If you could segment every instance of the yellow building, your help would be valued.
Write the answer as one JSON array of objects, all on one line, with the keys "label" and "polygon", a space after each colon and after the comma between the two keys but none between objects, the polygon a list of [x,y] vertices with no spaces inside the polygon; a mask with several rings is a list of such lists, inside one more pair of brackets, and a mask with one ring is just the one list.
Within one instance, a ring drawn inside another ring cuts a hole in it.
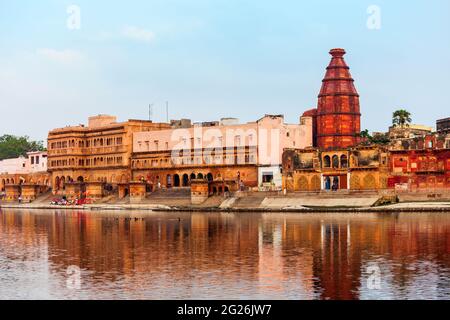
[{"label": "yellow building", "polygon": [[359,146],[354,148],[342,149],[327,151],[320,151],[314,148],[306,149],[286,149],[283,155],[283,188],[289,191],[310,191],[353,190],[377,190],[387,188],[387,180],[389,173],[387,150],[379,146]]},{"label": "yellow building", "polygon": [[[81,193],[85,187],[90,185],[101,195],[114,192],[120,183],[128,183],[131,178],[130,163],[132,147],[133,132],[139,132],[171,128],[169,124],[140,120],[129,120],[125,122],[117,122],[116,117],[107,115],[89,117],[88,126],[81,125],[55,129],[48,133],[48,170],[51,174],[53,190],[54,194],[66,194],[66,186],[71,186],[69,192]],[[74,189],[73,184],[78,184]]]}]

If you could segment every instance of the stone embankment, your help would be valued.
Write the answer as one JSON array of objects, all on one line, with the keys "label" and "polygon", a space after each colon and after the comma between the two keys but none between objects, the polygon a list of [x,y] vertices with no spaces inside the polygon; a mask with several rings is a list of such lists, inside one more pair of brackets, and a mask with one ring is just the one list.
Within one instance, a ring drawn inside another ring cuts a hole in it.
[{"label": "stone embankment", "polygon": [[191,205],[189,197],[165,197],[161,195],[154,197],[149,197],[138,203],[130,203],[129,199],[103,201],[93,204],[78,206],[63,206],[51,205],[43,200],[28,204],[6,203],[0,203],[0,208],[23,209],[37,209],[100,210],[139,210],[162,211],[182,211],[191,212],[196,211],[213,212],[300,212],[304,213],[323,212],[352,212],[356,213],[369,212],[450,212],[450,201],[439,200],[398,202],[398,196],[382,196],[375,193],[333,194],[290,194],[286,195],[275,193],[242,193],[229,198],[217,197],[212,197],[202,204],[198,205]]}]

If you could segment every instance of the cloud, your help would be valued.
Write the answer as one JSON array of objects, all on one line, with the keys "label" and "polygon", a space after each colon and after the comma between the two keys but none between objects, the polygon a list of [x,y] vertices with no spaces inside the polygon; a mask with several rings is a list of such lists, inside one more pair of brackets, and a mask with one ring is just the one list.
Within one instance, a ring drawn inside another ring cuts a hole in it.
[{"label": "cloud", "polygon": [[126,26],[121,30],[121,35],[127,38],[138,41],[145,42],[151,42],[154,40],[155,36],[154,32],[137,27],[133,26]]},{"label": "cloud", "polygon": [[50,60],[55,61],[60,63],[69,64],[78,62],[82,60],[83,59],[83,55],[79,52],[74,50],[67,49],[63,50],[57,50],[49,48],[42,48],[37,50],[37,54]]}]

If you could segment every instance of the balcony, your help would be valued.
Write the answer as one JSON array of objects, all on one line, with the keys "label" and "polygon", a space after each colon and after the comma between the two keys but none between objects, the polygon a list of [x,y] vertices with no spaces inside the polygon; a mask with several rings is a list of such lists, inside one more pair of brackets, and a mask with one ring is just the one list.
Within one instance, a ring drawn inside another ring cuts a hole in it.
[{"label": "balcony", "polygon": [[120,146],[109,146],[103,147],[81,148],[72,148],[56,149],[52,149],[47,152],[49,157],[55,156],[66,155],[96,155],[105,154],[122,153],[127,152],[127,147],[122,145]]}]

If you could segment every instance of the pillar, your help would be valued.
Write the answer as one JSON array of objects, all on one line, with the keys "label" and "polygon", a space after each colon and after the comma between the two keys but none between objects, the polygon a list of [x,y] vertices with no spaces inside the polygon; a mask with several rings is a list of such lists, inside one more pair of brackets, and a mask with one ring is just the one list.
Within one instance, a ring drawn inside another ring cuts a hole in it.
[{"label": "pillar", "polygon": [[14,184],[9,184],[5,186],[6,197],[6,201],[9,202],[19,201],[18,200],[18,199],[20,195],[20,185]]},{"label": "pillar", "polygon": [[86,185],[86,197],[88,198],[95,199],[99,199],[103,197],[103,187],[104,183],[102,182],[87,182]]},{"label": "pillar", "polygon": [[146,193],[146,183],[141,181],[134,181],[129,183],[130,189],[130,203],[138,203],[145,199]]},{"label": "pillar", "polygon": [[196,204],[200,204],[204,202],[208,199],[209,193],[209,185],[208,181],[200,179],[194,179],[196,180],[191,180],[191,203],[195,205]]},{"label": "pillar", "polygon": [[28,203],[29,203],[35,200],[37,196],[38,192],[38,186],[34,184],[23,184],[21,187],[21,193],[22,201]]}]

